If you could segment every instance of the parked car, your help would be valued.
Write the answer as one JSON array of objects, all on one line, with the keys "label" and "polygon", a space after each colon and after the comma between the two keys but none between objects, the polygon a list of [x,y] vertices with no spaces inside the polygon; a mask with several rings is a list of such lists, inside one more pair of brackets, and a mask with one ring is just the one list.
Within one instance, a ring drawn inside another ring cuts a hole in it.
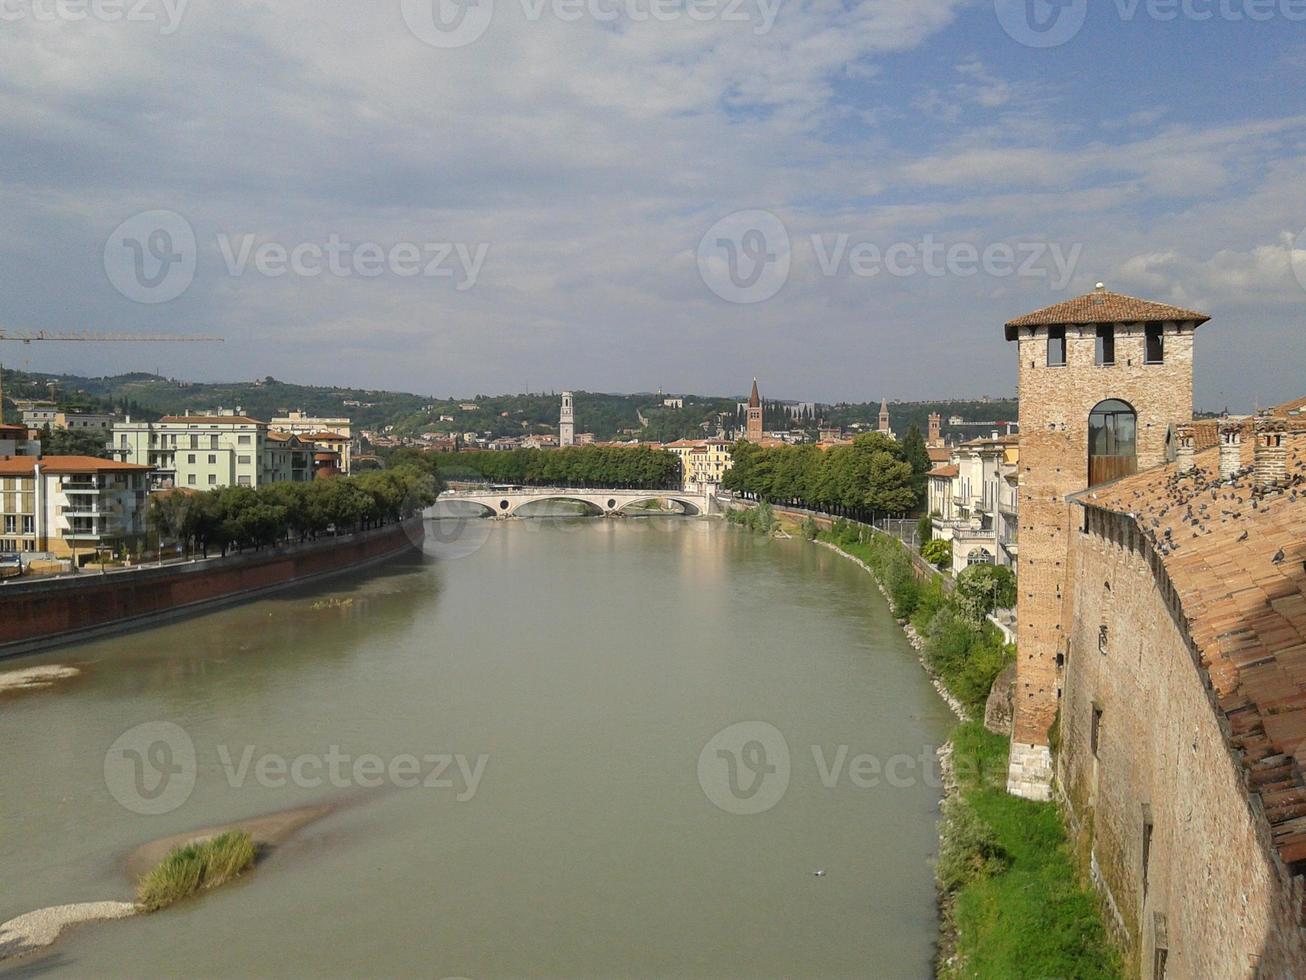
[{"label": "parked car", "polygon": [[0,579],[20,576],[23,572],[20,555],[14,553],[5,553],[0,555]]}]

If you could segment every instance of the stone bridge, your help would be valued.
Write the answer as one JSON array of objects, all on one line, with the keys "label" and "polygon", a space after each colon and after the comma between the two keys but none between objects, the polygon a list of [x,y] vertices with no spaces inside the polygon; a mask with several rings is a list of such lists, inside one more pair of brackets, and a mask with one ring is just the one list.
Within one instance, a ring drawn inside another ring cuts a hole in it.
[{"label": "stone bridge", "polygon": [[680,505],[688,515],[711,513],[716,501],[711,492],[697,493],[667,490],[596,489],[516,487],[484,487],[486,488],[449,490],[441,494],[436,507],[427,511],[427,516],[447,516],[433,513],[440,504],[449,501],[464,501],[484,507],[487,517],[504,519],[516,516],[519,509],[528,505],[548,501],[580,502],[594,515],[614,516],[643,503],[656,500],[668,500]]}]

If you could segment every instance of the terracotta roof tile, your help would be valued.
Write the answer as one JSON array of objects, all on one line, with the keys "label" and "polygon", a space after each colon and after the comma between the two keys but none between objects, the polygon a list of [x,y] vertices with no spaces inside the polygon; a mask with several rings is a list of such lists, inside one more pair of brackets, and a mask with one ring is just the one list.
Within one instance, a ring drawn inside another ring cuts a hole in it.
[{"label": "terracotta roof tile", "polygon": [[1211,319],[1208,315],[1166,304],[1141,299],[1104,290],[1098,290],[1011,320],[1006,325],[1006,340],[1015,340],[1019,327],[1078,325],[1099,323],[1176,322],[1195,322],[1200,325]]},{"label": "terracotta roof tile", "polygon": [[[1076,495],[1080,503],[1132,516],[1158,554],[1177,593],[1194,643],[1248,767],[1267,757],[1282,757],[1289,764],[1283,780],[1289,788],[1261,793],[1281,857],[1287,862],[1306,861],[1306,825],[1289,836],[1283,822],[1306,816],[1306,649],[1306,436],[1296,431],[1287,438],[1289,487],[1268,493],[1257,492],[1247,471],[1232,481],[1219,481],[1219,448],[1198,451],[1195,471],[1181,476],[1174,465],[1159,467]],[[1244,438],[1242,459],[1245,468],[1254,461],[1253,439]]]}]

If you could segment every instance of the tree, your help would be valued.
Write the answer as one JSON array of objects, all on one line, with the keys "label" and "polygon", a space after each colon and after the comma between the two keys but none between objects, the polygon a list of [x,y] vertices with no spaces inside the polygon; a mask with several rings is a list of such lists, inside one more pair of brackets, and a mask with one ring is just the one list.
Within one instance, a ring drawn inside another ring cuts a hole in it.
[{"label": "tree", "polygon": [[48,425],[41,430],[41,450],[44,455],[55,456],[88,456],[100,458],[111,458],[107,446],[110,437],[108,433],[101,431],[75,431],[62,428],[52,429]]},{"label": "tree", "polygon": [[1010,608],[1016,605],[1017,597],[1016,578],[1010,568],[994,565],[972,565],[958,574],[955,595],[959,607],[972,623],[980,623],[989,614],[1000,608]]},{"label": "tree", "polygon": [[952,558],[952,542],[937,539],[931,541],[922,548],[921,554],[924,559],[937,567],[943,568],[951,564]]},{"label": "tree", "polygon": [[909,429],[902,443],[903,458],[910,464],[912,471],[912,484],[916,492],[918,506],[923,506],[926,500],[927,482],[927,474],[932,467],[927,447],[919,428],[914,423]]}]

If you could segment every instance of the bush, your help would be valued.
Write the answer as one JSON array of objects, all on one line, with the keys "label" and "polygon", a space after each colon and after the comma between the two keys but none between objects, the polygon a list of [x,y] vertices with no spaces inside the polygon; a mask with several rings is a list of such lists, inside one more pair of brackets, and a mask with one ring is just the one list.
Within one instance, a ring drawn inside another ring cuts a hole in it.
[{"label": "bush", "polygon": [[922,557],[936,567],[943,568],[951,565],[952,559],[952,545],[951,541],[931,540],[921,550]]},{"label": "bush", "polygon": [[954,597],[939,610],[926,628],[925,659],[928,666],[941,677],[951,693],[974,713],[982,709],[996,677],[1014,658],[1014,649],[1004,645],[1000,633],[992,626],[977,627],[959,609]]},{"label": "bush", "polygon": [[994,610],[1012,608],[1017,602],[1016,577],[1010,568],[990,565],[974,565],[963,570],[957,577],[956,595],[961,608],[972,622],[980,623]]},{"label": "bush", "polygon": [[812,541],[816,540],[820,533],[820,526],[813,517],[809,515],[803,521],[801,525],[801,531],[803,535],[807,540]]},{"label": "bush", "polygon": [[918,535],[919,547],[923,548],[927,544],[933,540],[933,519],[931,515],[926,515],[921,517],[918,523]]},{"label": "bush", "polygon": [[963,798],[955,795],[945,799],[942,809],[943,823],[941,830],[941,842],[936,873],[940,889],[948,896],[973,883],[990,878],[1007,870],[1011,863],[1010,855],[990,826],[986,824]]},{"label": "bush", "polygon": [[222,834],[206,841],[184,845],[170,851],[157,867],[142,877],[137,888],[137,901],[143,911],[152,912],[169,906],[202,890],[218,886],[240,875],[255,863],[256,850],[250,835],[242,830]]}]

